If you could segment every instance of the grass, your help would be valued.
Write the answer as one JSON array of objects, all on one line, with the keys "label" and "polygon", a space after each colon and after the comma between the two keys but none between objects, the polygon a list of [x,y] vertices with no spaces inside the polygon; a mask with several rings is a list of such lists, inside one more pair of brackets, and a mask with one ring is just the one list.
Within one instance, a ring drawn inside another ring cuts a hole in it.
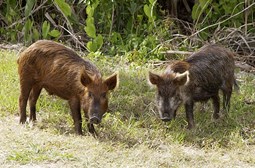
[{"label": "grass", "polygon": [[212,120],[212,110],[211,103],[206,104],[205,112],[200,112],[201,104],[197,104],[195,110],[195,116],[196,128],[192,130],[187,130],[183,106],[178,112],[176,120],[169,123],[164,123],[159,120],[154,101],[154,95],[155,89],[148,85],[147,80],[148,70],[153,68],[150,64],[138,65],[128,63],[118,58],[111,58],[105,57],[101,59],[92,55],[88,56],[101,70],[105,75],[109,75],[115,71],[119,72],[120,81],[118,89],[110,95],[109,113],[105,115],[102,123],[95,127],[99,135],[96,139],[87,133],[85,122],[83,128],[86,136],[75,136],[73,128],[73,122],[69,113],[67,102],[56,97],[48,95],[43,91],[37,104],[38,110],[38,122],[33,124],[18,125],[18,107],[19,85],[16,60],[17,52],[1,50],[0,55],[0,139],[1,144],[0,157],[0,163],[2,167],[73,167],[253,167],[255,163],[255,105],[245,103],[255,100],[255,79],[254,75],[238,72],[238,77],[240,81],[240,93],[234,93],[231,102],[231,110],[227,116],[216,121]]}]

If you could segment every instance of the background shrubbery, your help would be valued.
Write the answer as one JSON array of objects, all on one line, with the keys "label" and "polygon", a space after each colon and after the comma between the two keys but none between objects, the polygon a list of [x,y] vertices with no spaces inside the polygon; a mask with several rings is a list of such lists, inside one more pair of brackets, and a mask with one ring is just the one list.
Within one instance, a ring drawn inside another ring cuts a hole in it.
[{"label": "background shrubbery", "polygon": [[254,46],[251,44],[254,39],[255,27],[254,29],[255,6],[254,0],[190,0],[179,1],[143,0],[79,0],[6,0],[0,2],[0,35],[1,42],[21,43],[28,45],[39,39],[50,39],[71,44],[75,48],[90,52],[100,51],[106,55],[126,55],[129,61],[139,61],[143,62],[152,59],[158,59],[162,60],[166,57],[160,53],[168,49],[189,50],[199,47],[207,41],[221,43],[228,46],[237,52],[243,55],[249,53],[254,53]]}]

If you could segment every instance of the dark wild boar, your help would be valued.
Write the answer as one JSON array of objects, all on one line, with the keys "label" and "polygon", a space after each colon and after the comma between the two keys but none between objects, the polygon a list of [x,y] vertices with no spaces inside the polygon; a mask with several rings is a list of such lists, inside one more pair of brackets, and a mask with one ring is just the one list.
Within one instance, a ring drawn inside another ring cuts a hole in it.
[{"label": "dark wild boar", "polygon": [[179,61],[167,67],[164,73],[160,75],[149,72],[149,80],[152,84],[157,86],[157,101],[160,117],[163,121],[170,121],[171,119],[176,117],[176,112],[180,104],[183,103],[185,107],[187,122],[188,120],[188,128],[191,128],[195,126],[193,115],[193,107],[195,102],[200,101],[206,101],[212,98],[214,111],[213,117],[216,119],[219,118],[220,101],[219,90],[221,90],[223,94],[223,107],[227,112],[230,107],[230,100],[232,92],[232,87],[235,83],[234,70],[235,67],[233,55],[230,51],[222,47],[215,45],[209,45],[204,47],[199,51],[193,54],[184,61]]},{"label": "dark wild boar", "polygon": [[96,133],[93,124],[100,124],[103,114],[108,110],[108,101],[107,94],[109,90],[113,90],[116,86],[118,78],[115,73],[103,81],[100,71],[92,63],[79,57],[74,51],[56,42],[45,40],[39,40],[33,44],[21,53],[18,60],[18,71],[20,79],[20,94],[19,101],[20,123],[25,123],[27,118],[26,111],[27,102],[29,99],[30,113],[30,120],[35,121],[36,119],[36,103],[42,89],[43,88],[50,94],[56,95],[63,99],[68,100],[69,105],[71,110],[71,114],[74,122],[76,134],[82,134],[82,124],[81,109],[83,109],[88,123],[87,125],[90,133]]}]

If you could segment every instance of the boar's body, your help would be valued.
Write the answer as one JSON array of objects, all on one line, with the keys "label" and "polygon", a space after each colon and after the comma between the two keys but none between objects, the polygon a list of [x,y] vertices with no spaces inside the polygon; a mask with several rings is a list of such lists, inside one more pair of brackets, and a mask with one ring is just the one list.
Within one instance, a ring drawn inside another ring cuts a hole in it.
[{"label": "boar's body", "polygon": [[32,45],[21,54],[18,61],[19,63],[19,73],[22,77],[21,79],[25,78],[26,82],[31,82],[31,84],[41,88],[45,88],[48,93],[56,95],[68,101],[71,97],[82,96],[84,91],[84,87],[81,82],[81,77],[82,73],[90,73],[93,75],[101,76],[100,72],[97,69],[92,63],[79,57],[75,52],[68,48],[59,44],[50,41],[42,40]]},{"label": "boar's body", "polygon": [[218,118],[220,106],[219,90],[223,91],[223,108],[229,110],[232,91],[232,87],[235,83],[234,70],[234,61],[233,54],[226,49],[217,45],[209,45],[204,47],[199,51],[193,54],[184,61],[179,61],[167,67],[166,71],[161,75],[154,74],[150,72],[149,79],[152,84],[156,85],[158,90],[157,99],[160,114],[162,121],[168,121],[176,117],[176,112],[180,104],[183,103],[185,107],[186,115],[188,122],[188,127],[190,128],[194,127],[193,110],[194,103],[198,101],[206,101],[209,99],[213,99],[214,114],[214,118]]},{"label": "boar's body", "polygon": [[82,134],[81,125],[81,117],[80,108],[82,107],[85,113],[85,115],[90,122],[88,125],[89,131],[93,133],[95,132],[93,125],[93,123],[99,123],[103,114],[108,109],[108,103],[106,95],[107,91],[111,90],[115,87],[117,79],[115,75],[104,81],[103,81],[100,73],[96,67],[90,61],[82,59],[72,50],[58,43],[46,40],[40,40],[33,44],[20,54],[18,61],[18,71],[20,78],[20,86],[21,92],[19,100],[20,122],[23,123],[26,121],[26,107],[27,101],[29,98],[30,110],[30,120],[36,120],[35,105],[42,89],[43,88],[50,94],[56,95],[68,101],[72,114],[75,126],[76,133]]},{"label": "boar's body", "polygon": [[[227,50],[223,48],[216,45],[211,45],[203,48],[198,52],[192,55],[185,60],[189,65],[188,69],[185,70],[189,72],[189,78],[190,82],[183,86],[183,91],[185,95],[191,98],[195,101],[200,101],[207,100],[218,94],[219,89],[225,93],[232,92],[232,86],[234,83],[234,67],[235,69],[234,60],[232,54]],[[183,73],[183,71],[178,71],[178,63],[172,66],[172,70],[177,73]]]}]

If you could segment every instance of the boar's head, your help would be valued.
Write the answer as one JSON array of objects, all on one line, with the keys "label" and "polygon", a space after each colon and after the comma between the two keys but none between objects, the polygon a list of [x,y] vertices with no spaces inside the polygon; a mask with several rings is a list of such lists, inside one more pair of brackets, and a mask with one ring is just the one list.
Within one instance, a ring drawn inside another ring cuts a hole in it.
[{"label": "boar's head", "polygon": [[189,73],[190,72],[186,71],[183,73],[176,73],[172,71],[167,71],[167,72],[161,75],[155,74],[151,72],[149,72],[149,80],[151,84],[156,85],[157,89],[156,100],[161,120],[165,121],[169,121],[174,118],[175,118],[176,114],[176,112],[178,108],[182,102],[181,95],[181,90],[180,88],[186,84],[189,80]]},{"label": "boar's head", "polygon": [[82,100],[82,107],[85,113],[86,118],[89,120],[89,123],[94,124],[98,124],[100,123],[103,116],[107,110],[108,108],[108,92],[116,87],[118,79],[117,78],[117,74],[114,74],[104,80],[101,77],[101,75],[97,76],[98,75],[91,76],[87,74],[83,74],[81,78],[81,82],[85,87],[85,93]]}]

